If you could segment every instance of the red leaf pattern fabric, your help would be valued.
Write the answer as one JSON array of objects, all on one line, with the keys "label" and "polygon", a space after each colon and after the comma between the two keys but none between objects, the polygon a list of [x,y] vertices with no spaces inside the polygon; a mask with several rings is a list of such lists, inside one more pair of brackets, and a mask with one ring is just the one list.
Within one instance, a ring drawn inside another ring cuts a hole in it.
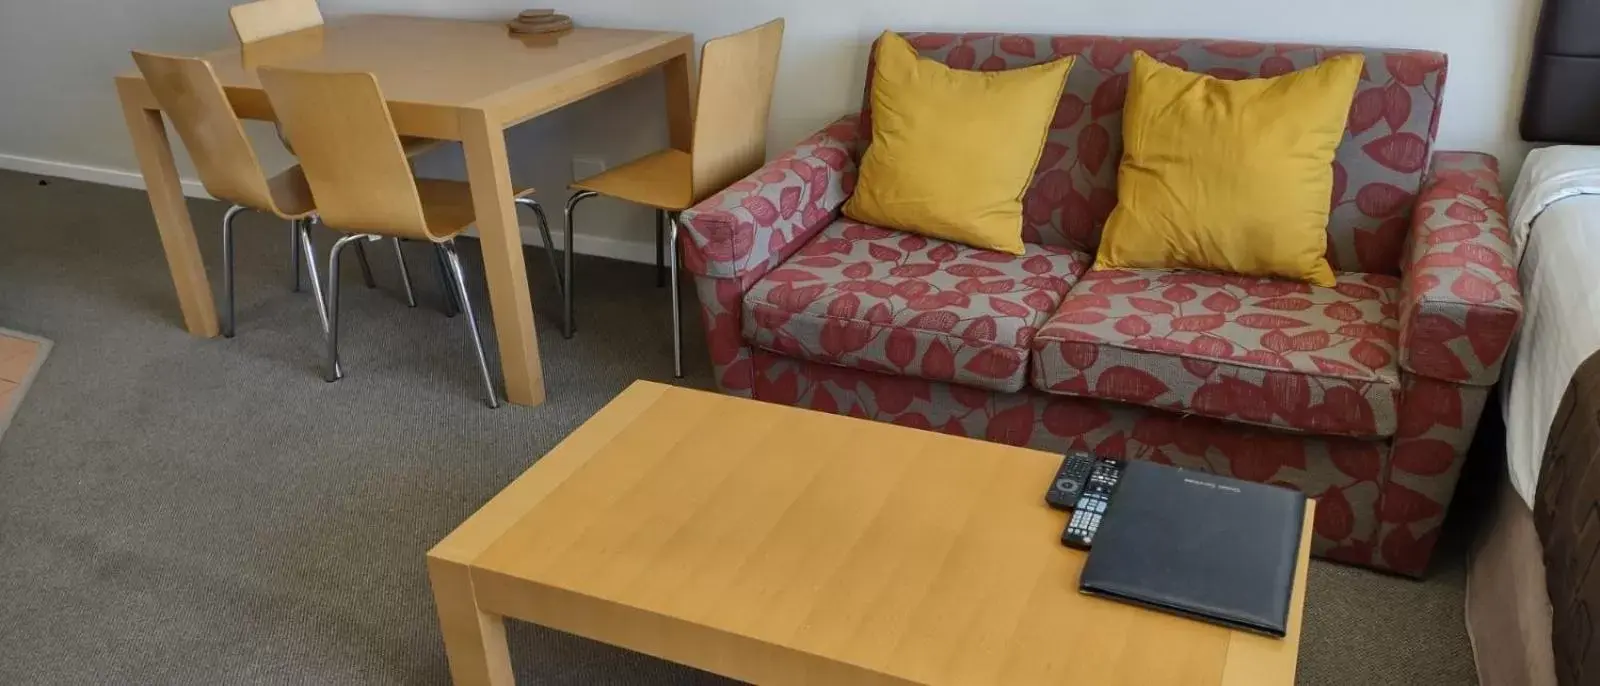
[{"label": "red leaf pattern fabric", "polygon": [[[1295,430],[1367,438],[1393,435],[1400,381],[1397,360],[1398,321],[1393,314],[1399,280],[1383,275],[1341,274],[1334,289],[1245,277],[1158,270],[1089,271],[1034,338],[1033,379],[1037,387],[1055,393],[1088,396]],[[1093,365],[1079,366],[1068,361],[1084,358],[1083,348],[1095,349]],[[1132,371],[1151,376],[1158,384],[1126,382]],[[1149,297],[1168,293],[1182,287],[1182,301]],[[1139,284],[1139,289],[1122,288],[1122,284]],[[1331,309],[1342,318],[1326,316]]]},{"label": "red leaf pattern fabric", "polygon": [[1473,434],[1489,393],[1489,387],[1460,385],[1404,372],[1400,427],[1392,447],[1387,481],[1379,507],[1380,525],[1376,538],[1385,543],[1376,562],[1401,573],[1419,575],[1426,573],[1433,541],[1455,489]]},{"label": "red leaf pattern fabric", "polygon": [[854,188],[858,147],[865,144],[859,115],[846,116],[794,147],[748,177],[681,214],[683,264],[690,273],[720,278],[753,279],[784,262],[813,236],[829,224]]},{"label": "red leaf pattern fabric", "polygon": [[1353,99],[1351,113],[1347,124],[1350,132],[1357,134],[1363,133],[1384,119],[1386,102],[1385,95],[1385,88],[1377,87],[1360,90]]},{"label": "red leaf pattern fabric", "polygon": [[749,397],[753,394],[755,382],[752,360],[752,350],[744,340],[741,323],[743,311],[742,304],[744,294],[739,282],[729,279],[715,279],[697,275],[693,280],[701,305],[702,322],[706,332],[706,341],[713,368],[713,375],[720,390],[728,394]]},{"label": "red leaf pattern fabric", "polygon": [[1424,188],[1412,226],[1401,308],[1401,366],[1414,373],[1442,380],[1481,386],[1496,383],[1513,333],[1520,324],[1523,306],[1518,276],[1514,267],[1514,250],[1506,231],[1505,202],[1500,192],[1498,166],[1493,157],[1471,153],[1442,152],[1435,156],[1432,175]]},{"label": "red leaf pattern fabric", "polygon": [[[1034,334],[1089,265],[1091,256],[1064,248],[1030,245],[1024,256],[1013,256],[869,226],[843,218],[821,232],[788,263],[755,282],[744,298],[743,335],[754,346],[815,361],[873,371],[921,376],[1007,392],[1019,391],[1026,382],[1026,364]],[[812,261],[823,256],[839,258],[835,265]],[[795,283],[816,291],[796,296]]]},{"label": "red leaf pattern fabric", "polygon": [[1406,131],[1383,136],[1364,145],[1362,149],[1376,162],[1390,169],[1404,173],[1419,173],[1425,166],[1428,144],[1421,136]]}]

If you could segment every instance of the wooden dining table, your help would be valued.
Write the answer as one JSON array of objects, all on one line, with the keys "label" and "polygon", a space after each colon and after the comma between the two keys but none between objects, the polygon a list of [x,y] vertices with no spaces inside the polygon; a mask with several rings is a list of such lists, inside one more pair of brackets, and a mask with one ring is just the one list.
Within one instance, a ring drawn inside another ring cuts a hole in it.
[{"label": "wooden dining table", "polygon": [[[381,85],[399,135],[462,142],[476,216],[507,397],[513,403],[538,406],[546,397],[534,318],[513,194],[504,129],[660,68],[665,72],[665,109],[672,148],[689,151],[692,121],[689,59],[694,43],[690,33],[581,27],[558,36],[522,36],[510,33],[503,23],[416,17],[361,15],[340,18],[320,26],[206,54],[236,113],[242,118],[272,121],[274,114],[254,70],[267,64],[313,70],[371,72]],[[117,91],[143,175],[187,330],[198,337],[218,335],[218,316],[160,109],[140,73],[132,71],[116,76]]]}]

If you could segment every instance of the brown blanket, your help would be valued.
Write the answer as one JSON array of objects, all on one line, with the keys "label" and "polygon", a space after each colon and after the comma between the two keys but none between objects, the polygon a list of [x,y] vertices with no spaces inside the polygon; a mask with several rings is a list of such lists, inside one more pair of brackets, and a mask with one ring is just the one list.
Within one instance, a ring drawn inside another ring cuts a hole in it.
[{"label": "brown blanket", "polygon": [[1534,511],[1535,523],[1543,544],[1548,587],[1553,611],[1553,638],[1557,677],[1562,685],[1600,684],[1600,458],[1600,370],[1600,353],[1586,360],[1572,377],[1552,424],[1537,490]]}]

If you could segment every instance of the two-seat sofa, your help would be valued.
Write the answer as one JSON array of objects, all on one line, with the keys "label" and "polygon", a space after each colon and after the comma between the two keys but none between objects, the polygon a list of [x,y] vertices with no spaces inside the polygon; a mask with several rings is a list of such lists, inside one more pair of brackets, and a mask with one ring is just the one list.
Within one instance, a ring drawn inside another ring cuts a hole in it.
[{"label": "two-seat sofa", "polygon": [[[1081,447],[1112,458],[1146,459],[1297,488],[1319,500],[1314,551],[1322,557],[1413,575],[1424,574],[1479,416],[1522,311],[1495,158],[1480,153],[1432,151],[1446,72],[1446,56],[1432,52],[1193,40],[977,34],[909,34],[923,55],[961,69],[1003,69],[1079,54],[1056,114],[1046,149],[1024,203],[1026,255],[1016,257],[862,224],[840,215],[870,133],[869,111],[843,117],[752,175],[683,214],[684,262],[696,282],[717,383],[727,393],[1055,451]],[[1226,78],[1273,76],[1309,66],[1340,52],[1361,52],[1367,60],[1334,167],[1327,257],[1338,274],[1336,287],[1187,270],[1090,271],[1101,228],[1115,204],[1121,116],[1134,48],[1177,66]]]}]

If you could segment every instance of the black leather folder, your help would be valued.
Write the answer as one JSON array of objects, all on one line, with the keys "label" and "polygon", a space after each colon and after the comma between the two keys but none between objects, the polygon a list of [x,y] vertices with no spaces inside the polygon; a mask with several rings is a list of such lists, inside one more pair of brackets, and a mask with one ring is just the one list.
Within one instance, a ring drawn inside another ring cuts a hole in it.
[{"label": "black leather folder", "polygon": [[1305,509],[1305,496],[1300,492],[1139,461],[1128,463],[1080,576],[1081,591],[1236,628],[1279,637],[1285,636]]}]

